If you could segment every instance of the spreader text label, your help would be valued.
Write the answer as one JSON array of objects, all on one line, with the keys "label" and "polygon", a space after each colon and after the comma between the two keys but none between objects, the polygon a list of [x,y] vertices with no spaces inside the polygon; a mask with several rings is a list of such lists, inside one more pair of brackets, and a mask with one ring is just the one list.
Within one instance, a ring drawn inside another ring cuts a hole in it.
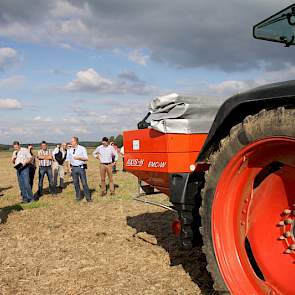
[{"label": "spreader text label", "polygon": [[166,162],[150,161],[148,164],[148,168],[165,168],[167,164],[167,162]]},{"label": "spreader text label", "polygon": [[144,163],[144,160],[142,159],[128,159],[126,165],[126,166],[131,167],[142,167]]}]

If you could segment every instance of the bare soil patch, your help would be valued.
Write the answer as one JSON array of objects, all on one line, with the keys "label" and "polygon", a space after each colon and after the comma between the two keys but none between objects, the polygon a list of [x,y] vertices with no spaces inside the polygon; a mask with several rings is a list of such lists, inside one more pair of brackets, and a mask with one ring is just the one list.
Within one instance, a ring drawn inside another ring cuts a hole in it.
[{"label": "bare soil patch", "polygon": [[[135,202],[130,199],[136,192],[136,179],[129,174],[120,172],[115,178],[119,186],[115,197],[102,198],[98,197],[98,179],[96,163],[91,162],[89,172],[90,187],[95,189],[93,203],[75,202],[71,183],[56,200],[47,195],[41,199],[37,205],[18,205],[18,190],[13,170],[0,169],[1,187],[8,186],[0,200],[0,217],[3,221],[0,225],[0,294],[10,295],[59,294],[167,294],[213,294],[210,278],[205,268],[206,263],[200,247],[188,252],[180,249],[170,229],[170,222],[176,217],[172,212]],[[0,165],[6,163],[9,155],[0,155]],[[164,201],[165,196],[156,196]]]}]

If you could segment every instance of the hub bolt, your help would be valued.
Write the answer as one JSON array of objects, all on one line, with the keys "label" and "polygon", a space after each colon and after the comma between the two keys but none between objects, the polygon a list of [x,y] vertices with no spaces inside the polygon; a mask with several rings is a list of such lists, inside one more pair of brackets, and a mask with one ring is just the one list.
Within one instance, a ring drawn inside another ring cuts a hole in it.
[{"label": "hub bolt", "polygon": [[293,252],[289,249],[287,249],[283,252],[286,254],[291,254]]},{"label": "hub bolt", "polygon": [[285,238],[285,236],[281,235],[279,238],[279,240],[284,240]]},{"label": "hub bolt", "polygon": [[289,249],[294,251],[295,249],[295,244],[293,244],[289,246]]},{"label": "hub bolt", "polygon": [[290,209],[286,209],[282,212],[286,215],[287,215],[291,213],[292,211]]}]

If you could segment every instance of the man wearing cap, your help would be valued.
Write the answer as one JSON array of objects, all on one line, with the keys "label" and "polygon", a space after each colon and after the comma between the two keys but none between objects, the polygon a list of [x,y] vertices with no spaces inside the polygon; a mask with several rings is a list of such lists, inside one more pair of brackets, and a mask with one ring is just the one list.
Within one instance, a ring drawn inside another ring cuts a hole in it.
[{"label": "man wearing cap", "polygon": [[86,172],[87,167],[86,162],[88,161],[88,157],[86,148],[80,145],[79,146],[79,141],[77,137],[73,137],[71,140],[71,148],[68,150],[67,155],[67,161],[69,161],[72,169],[72,174],[76,195],[76,200],[79,201],[83,199],[81,195],[80,183],[80,179],[81,181],[87,202],[92,202],[91,194],[88,186]]},{"label": "man wearing cap", "polygon": [[116,150],[110,145],[109,146],[109,141],[107,137],[103,137],[102,141],[102,145],[98,146],[93,153],[94,157],[100,160],[100,165],[101,187],[101,196],[105,196],[106,194],[106,173],[108,176],[111,195],[114,195],[114,185],[112,171],[112,167],[117,160],[118,158],[118,154]]},{"label": "man wearing cap", "polygon": [[14,165],[14,167],[17,171],[17,176],[21,193],[23,203],[28,203],[34,200],[31,185],[30,187],[29,166],[30,162],[31,164],[32,157],[28,149],[24,148],[21,147],[19,142],[15,141],[14,143],[13,141],[13,146],[14,150],[12,158],[12,162]]}]

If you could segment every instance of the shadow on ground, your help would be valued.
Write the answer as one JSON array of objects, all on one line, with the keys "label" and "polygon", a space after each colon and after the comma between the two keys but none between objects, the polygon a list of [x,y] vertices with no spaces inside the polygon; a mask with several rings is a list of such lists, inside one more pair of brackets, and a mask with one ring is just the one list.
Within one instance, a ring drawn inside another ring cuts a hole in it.
[{"label": "shadow on ground", "polygon": [[157,240],[157,245],[161,246],[169,253],[171,266],[181,265],[191,278],[198,286],[201,290],[203,294],[209,295],[218,294],[213,289],[213,283],[211,278],[206,269],[207,262],[205,257],[202,252],[201,247],[197,247],[192,250],[182,250],[176,237],[171,233],[171,223],[176,217],[175,213],[168,211],[164,212],[146,213],[135,216],[127,216],[127,224],[131,227],[136,229],[137,233],[146,232],[147,234],[155,236]]},{"label": "shadow on ground", "polygon": [[18,204],[13,204],[15,205],[7,206],[5,207],[0,209],[0,223],[6,223],[7,220],[9,215],[14,212],[17,211],[21,211],[23,210],[22,206]]},{"label": "shadow on ground", "polygon": [[[67,188],[68,186],[68,185],[72,184],[72,181],[67,181],[65,182],[64,183],[64,187],[62,188],[59,186],[55,187],[56,191],[57,194],[61,194],[63,190]],[[48,186],[44,188],[43,188],[42,192],[42,196],[49,195],[51,195],[51,192],[49,187]],[[37,196],[38,192],[37,188],[36,189],[36,193],[35,191],[34,195]]]},{"label": "shadow on ground", "polygon": [[3,195],[3,192],[12,188],[14,186],[10,186],[6,187],[1,187],[0,190],[0,195]]}]

